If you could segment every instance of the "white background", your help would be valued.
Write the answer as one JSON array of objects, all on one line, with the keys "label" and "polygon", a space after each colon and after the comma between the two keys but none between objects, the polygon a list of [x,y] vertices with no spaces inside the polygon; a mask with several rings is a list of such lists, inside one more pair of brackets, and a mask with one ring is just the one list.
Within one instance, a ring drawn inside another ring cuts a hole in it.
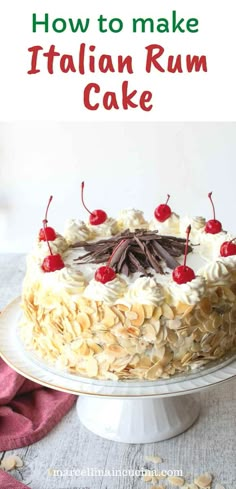
[{"label": "white background", "polygon": [[[9,0],[0,2],[1,27],[0,32],[1,58],[0,71],[1,89],[0,94],[1,120],[115,120],[141,120],[145,121],[156,120],[167,121],[172,120],[235,120],[236,108],[235,86],[236,82],[235,43],[235,0],[213,0],[167,0],[138,0],[134,1],[122,0],[118,2],[107,0],[49,0]],[[96,45],[97,53],[133,55],[135,75],[89,74],[82,76],[77,73],[66,75],[58,72],[53,76],[48,75],[45,70],[37,75],[27,75],[31,58],[27,50],[30,46],[41,45],[46,51],[52,43],[62,53],[70,53],[77,57],[79,45],[83,42]],[[101,84],[104,90],[115,90],[119,95],[122,79],[128,79],[132,89],[153,91],[154,109],[146,114],[140,109],[112,111],[101,110],[94,112],[86,110],[83,106],[83,89],[88,82],[95,81]],[[160,43],[166,50],[165,55],[207,54],[209,73],[180,74],[160,73],[146,74],[144,70],[145,58],[145,46],[154,43]],[[199,34],[184,33],[166,34],[133,34],[130,27],[133,17],[169,18],[175,8],[178,15],[186,18],[195,17],[199,18]],[[69,32],[58,34],[52,31],[45,35],[42,28],[34,35],[31,28],[33,11],[43,18],[45,11],[49,13],[51,21],[58,17],[91,18],[91,26],[87,34],[73,34]],[[121,17],[124,21],[124,30],[119,34],[102,34],[98,32],[96,20],[100,14],[109,17]]]},{"label": "white background", "polygon": [[102,208],[110,215],[116,216],[120,209],[132,207],[144,210],[146,217],[151,218],[155,207],[164,201],[168,192],[172,195],[170,203],[173,210],[180,214],[201,215],[212,218],[212,211],[207,197],[208,191],[213,191],[218,219],[222,221],[224,228],[236,232],[235,207],[236,157],[236,123],[41,123],[21,123],[0,124],[0,251],[23,251],[29,249],[40,227],[47,201],[50,194],[54,195],[49,217],[51,225],[59,231],[63,231],[65,220],[72,217],[86,219],[87,215],[80,202],[80,182],[86,180],[85,196],[87,204],[91,209]]}]

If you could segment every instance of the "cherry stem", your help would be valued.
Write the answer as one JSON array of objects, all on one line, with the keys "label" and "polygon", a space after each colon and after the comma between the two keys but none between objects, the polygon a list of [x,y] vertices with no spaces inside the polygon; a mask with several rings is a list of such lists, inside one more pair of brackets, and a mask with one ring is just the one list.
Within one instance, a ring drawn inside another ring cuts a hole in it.
[{"label": "cherry stem", "polygon": [[215,208],[212,198],[212,193],[211,191],[208,195],[208,199],[209,198],[212,205],[213,211],[213,218],[215,221]]},{"label": "cherry stem", "polygon": [[124,239],[120,241],[115,247],[112,253],[107,262],[107,266],[109,267],[113,257],[114,257],[114,255],[119,248],[126,240],[127,239]]},{"label": "cherry stem", "polygon": [[169,201],[170,197],[169,193],[168,195],[167,193],[167,199],[165,205],[167,205]]},{"label": "cherry stem", "polygon": [[82,203],[84,207],[90,215],[94,215],[95,214],[91,212],[87,207],[84,202],[84,180],[81,184],[81,197]]},{"label": "cherry stem", "polygon": [[185,247],[184,258],[184,265],[182,266],[186,267],[187,253],[188,251],[189,237],[191,230],[191,225],[189,225],[186,230],[186,234],[187,234]]},{"label": "cherry stem", "polygon": [[236,240],[236,237],[234,238],[233,239],[229,241],[231,243]]},{"label": "cherry stem", "polygon": [[43,223],[44,233],[45,239],[47,243],[51,257],[53,255],[51,247],[47,238],[46,229],[47,220],[44,220]]},{"label": "cherry stem", "polygon": [[52,201],[53,197],[52,194],[49,199],[45,214],[45,219],[44,217],[43,223],[46,223],[47,225],[48,219],[47,221],[49,207]]}]

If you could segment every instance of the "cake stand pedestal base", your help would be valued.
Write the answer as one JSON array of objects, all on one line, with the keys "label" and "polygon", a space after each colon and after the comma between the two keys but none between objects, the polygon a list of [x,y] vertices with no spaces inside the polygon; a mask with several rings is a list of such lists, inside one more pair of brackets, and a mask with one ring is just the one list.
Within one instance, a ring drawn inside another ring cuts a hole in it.
[{"label": "cake stand pedestal base", "polygon": [[165,440],[180,434],[189,428],[195,421],[199,415],[200,409],[200,405],[195,396],[189,395],[183,395],[172,397],[125,399],[79,396],[77,403],[77,408],[79,419],[84,426],[95,434],[114,441],[128,443],[150,443]]}]

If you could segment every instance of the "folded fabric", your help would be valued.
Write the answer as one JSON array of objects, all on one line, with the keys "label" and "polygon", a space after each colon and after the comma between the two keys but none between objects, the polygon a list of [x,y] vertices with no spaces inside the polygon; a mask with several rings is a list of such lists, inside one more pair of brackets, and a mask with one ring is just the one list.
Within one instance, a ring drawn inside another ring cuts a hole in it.
[{"label": "folded fabric", "polygon": [[30,489],[29,486],[27,486],[18,481],[11,476],[7,473],[1,470],[0,471],[0,485],[1,489]]},{"label": "folded fabric", "polygon": [[0,359],[0,451],[9,450],[29,445],[39,440],[49,432],[69,410],[75,401],[76,396],[43,387],[31,381],[26,379],[14,371]]},{"label": "folded fabric", "polygon": [[[76,396],[47,388],[26,379],[13,370],[0,358],[0,451],[10,450],[29,445],[39,440],[49,432],[71,408],[76,399]],[[0,489],[22,489],[27,487],[0,469]]]}]

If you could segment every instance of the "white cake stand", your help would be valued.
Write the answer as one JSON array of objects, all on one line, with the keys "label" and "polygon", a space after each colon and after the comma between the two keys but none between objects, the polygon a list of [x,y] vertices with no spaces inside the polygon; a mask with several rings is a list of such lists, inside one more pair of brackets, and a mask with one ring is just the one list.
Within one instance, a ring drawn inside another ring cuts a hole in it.
[{"label": "white cake stand", "polygon": [[200,409],[199,400],[195,397],[196,392],[216,385],[232,379],[236,374],[236,360],[234,355],[194,373],[165,380],[153,381],[104,381],[79,377],[53,368],[34,357],[31,353],[25,352],[19,340],[17,328],[20,315],[19,298],[13,301],[2,313],[0,317],[0,353],[4,361],[23,376],[47,387],[74,394],[79,395],[77,407],[79,417],[84,426],[94,433],[108,439],[120,442],[131,443],[146,443],[155,442],[167,439],[182,433],[192,425],[199,415]]}]

